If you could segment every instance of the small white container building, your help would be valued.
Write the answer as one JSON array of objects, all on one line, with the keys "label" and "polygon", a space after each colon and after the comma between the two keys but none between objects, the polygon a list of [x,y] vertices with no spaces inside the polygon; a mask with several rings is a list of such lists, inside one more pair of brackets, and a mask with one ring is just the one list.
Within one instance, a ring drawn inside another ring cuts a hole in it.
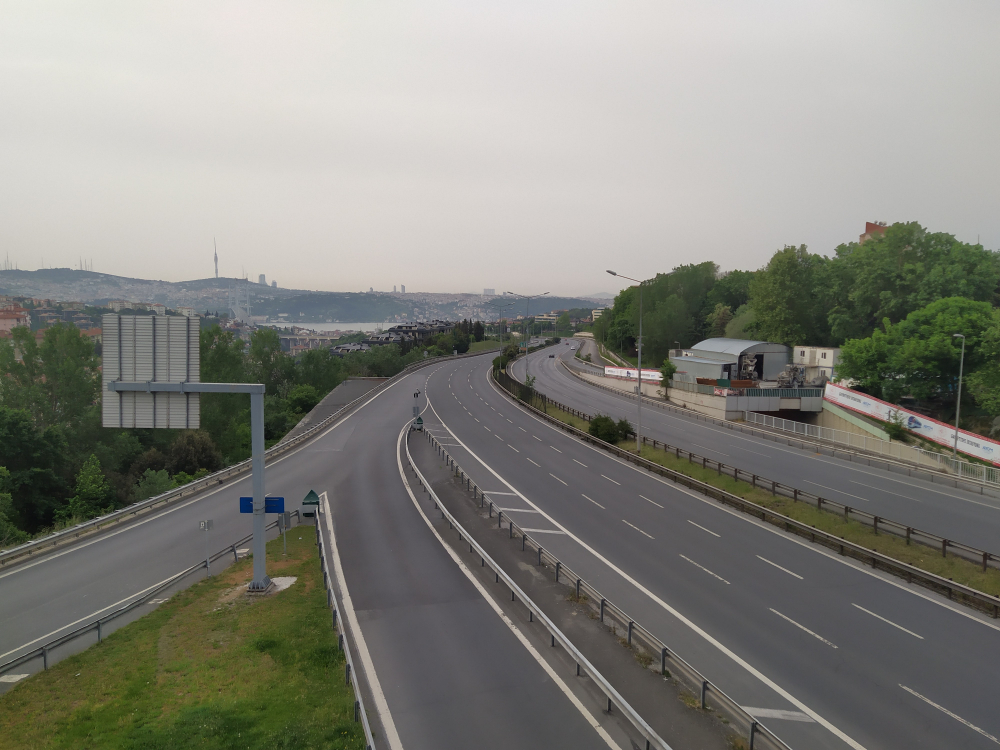
[{"label": "small white container building", "polygon": [[824,376],[826,380],[832,381],[834,377],[834,368],[839,362],[840,348],[797,346],[793,348],[793,364],[800,365],[806,368],[806,381],[817,381]]}]

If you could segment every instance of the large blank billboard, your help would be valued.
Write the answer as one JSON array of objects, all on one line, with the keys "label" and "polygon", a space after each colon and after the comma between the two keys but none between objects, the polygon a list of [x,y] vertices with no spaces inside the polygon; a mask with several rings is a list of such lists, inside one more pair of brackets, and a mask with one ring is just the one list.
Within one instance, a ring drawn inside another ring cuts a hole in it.
[{"label": "large blank billboard", "polygon": [[135,382],[192,383],[200,381],[199,319],[180,316],[128,316],[108,314],[103,316],[103,385],[102,398],[103,426],[108,427],[133,428],[198,428],[200,424],[199,394],[163,392],[114,392],[107,390],[110,381]]}]

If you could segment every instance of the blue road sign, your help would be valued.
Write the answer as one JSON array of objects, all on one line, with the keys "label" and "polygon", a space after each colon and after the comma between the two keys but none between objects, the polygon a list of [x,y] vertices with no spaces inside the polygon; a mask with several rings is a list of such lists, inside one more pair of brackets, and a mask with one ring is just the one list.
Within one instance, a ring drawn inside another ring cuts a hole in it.
[{"label": "blue road sign", "polygon": [[[284,497],[265,497],[265,513],[284,513]],[[240,513],[253,513],[253,497],[240,497]]]}]

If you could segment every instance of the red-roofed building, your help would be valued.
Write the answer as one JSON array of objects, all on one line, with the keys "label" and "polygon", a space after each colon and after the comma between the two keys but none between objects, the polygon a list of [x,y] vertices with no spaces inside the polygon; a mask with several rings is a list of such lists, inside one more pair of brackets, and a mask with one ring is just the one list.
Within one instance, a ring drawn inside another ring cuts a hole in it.
[{"label": "red-roofed building", "polygon": [[30,315],[27,310],[18,306],[12,306],[0,310],[0,331],[10,332],[14,327],[23,326],[30,327]]},{"label": "red-roofed building", "polygon": [[866,222],[865,232],[859,236],[859,244],[862,244],[876,235],[884,235],[887,228],[884,223],[880,223]]}]

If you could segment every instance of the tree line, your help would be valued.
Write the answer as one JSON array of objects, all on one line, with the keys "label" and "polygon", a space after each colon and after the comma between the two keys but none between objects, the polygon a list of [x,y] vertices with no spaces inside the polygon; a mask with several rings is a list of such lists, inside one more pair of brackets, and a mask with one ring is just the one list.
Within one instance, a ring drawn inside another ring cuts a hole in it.
[{"label": "tree line", "polygon": [[[943,417],[954,410],[961,352],[959,333],[966,336],[964,409],[968,398],[969,418],[1000,415],[1000,321],[997,310],[1000,300],[1000,254],[912,222],[893,224],[864,242],[842,243],[829,256],[810,252],[806,246],[787,246],[776,252],[761,270],[720,272],[715,262],[681,265],[643,283],[644,362],[658,368],[673,347],[688,348],[704,338],[721,337],[764,340],[793,346],[841,346],[839,377],[851,379],[859,389],[894,403],[907,396]],[[595,335],[612,349],[634,355],[639,313],[637,288],[624,289],[593,326]]]}]

